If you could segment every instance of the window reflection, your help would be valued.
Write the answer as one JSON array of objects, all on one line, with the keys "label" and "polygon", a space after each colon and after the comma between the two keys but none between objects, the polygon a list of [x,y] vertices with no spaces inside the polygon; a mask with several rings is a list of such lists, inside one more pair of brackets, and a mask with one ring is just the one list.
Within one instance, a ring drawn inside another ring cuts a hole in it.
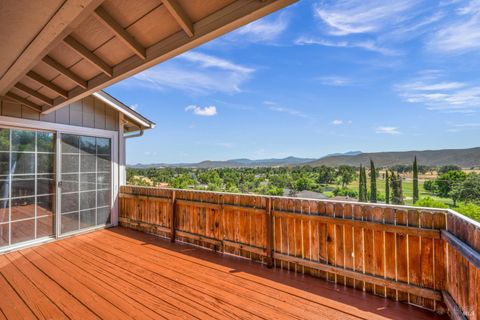
[{"label": "window reflection", "polygon": [[12,222],[11,225],[11,243],[13,244],[22,242],[32,240],[35,238],[35,219],[30,219],[28,220]]},{"label": "window reflection", "polygon": [[35,154],[33,153],[27,153],[13,152],[11,155],[11,173],[14,174],[34,174],[35,172]]},{"label": "window reflection", "polygon": [[6,246],[54,234],[55,194],[55,134],[51,132],[46,132],[27,130],[0,128],[0,246]]},{"label": "window reflection", "polygon": [[33,175],[29,175],[27,176],[13,176],[11,189],[12,197],[17,197],[34,196],[35,194],[35,176]]},{"label": "window reflection", "polygon": [[34,218],[35,216],[35,198],[33,197],[28,197],[26,198],[22,198],[12,199],[11,202],[11,219],[12,221],[30,218]]},{"label": "window reflection", "polygon": [[35,131],[19,130],[12,130],[12,141],[11,143],[12,147],[12,151],[25,152],[29,151],[34,153],[35,149]]},{"label": "window reflection", "polygon": [[10,151],[10,131],[9,129],[1,128],[0,129],[0,151]]},{"label": "window reflection", "polygon": [[61,232],[69,232],[97,225],[110,224],[111,187],[111,141],[107,138],[98,138],[86,136],[62,135],[62,165],[61,169],[62,173],[61,218]]}]

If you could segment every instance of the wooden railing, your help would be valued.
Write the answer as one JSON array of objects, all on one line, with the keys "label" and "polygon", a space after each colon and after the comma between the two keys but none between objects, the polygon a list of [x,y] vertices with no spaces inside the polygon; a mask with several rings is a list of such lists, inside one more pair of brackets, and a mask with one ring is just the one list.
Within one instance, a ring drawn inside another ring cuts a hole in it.
[{"label": "wooden railing", "polygon": [[120,225],[179,241],[191,243],[211,249],[261,262],[269,266],[310,274],[339,284],[349,286],[391,299],[424,307],[441,313],[447,311],[455,318],[480,319],[480,224],[449,210],[375,204],[236,194],[126,186],[122,186],[121,193]]}]

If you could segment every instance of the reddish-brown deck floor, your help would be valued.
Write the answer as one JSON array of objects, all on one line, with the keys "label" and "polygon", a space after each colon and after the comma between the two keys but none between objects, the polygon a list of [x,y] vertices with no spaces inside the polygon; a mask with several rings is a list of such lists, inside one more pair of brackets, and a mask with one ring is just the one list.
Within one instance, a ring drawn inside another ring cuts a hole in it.
[{"label": "reddish-brown deck floor", "polygon": [[384,318],[407,319],[427,319],[436,318],[434,314],[415,307],[397,303],[347,288],[334,286],[319,279],[278,270],[271,270],[261,265],[237,258],[225,256],[187,245],[175,244],[124,228],[115,228],[77,236],[0,256],[0,318],[19,319],[41,318],[56,319],[66,318],[87,319],[97,318],[120,319],[130,318],[145,319],[179,318],[190,319],[262,318],[276,319],[285,318],[308,319],[377,319]]}]

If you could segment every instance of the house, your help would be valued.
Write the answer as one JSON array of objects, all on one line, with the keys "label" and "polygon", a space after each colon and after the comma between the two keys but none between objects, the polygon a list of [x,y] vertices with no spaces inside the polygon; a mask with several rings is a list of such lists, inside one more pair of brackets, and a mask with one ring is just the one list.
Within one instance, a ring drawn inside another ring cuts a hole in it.
[{"label": "house", "polygon": [[318,192],[306,190],[298,191],[290,190],[292,189],[285,188],[283,194],[283,196],[290,197],[304,198],[313,199],[328,199],[328,196]]},{"label": "house", "polygon": [[125,139],[137,136],[145,130],[153,128],[155,124],[102,90],[63,107],[45,116],[8,97],[0,98],[0,212],[0,250],[4,251],[49,240],[55,235],[62,236],[94,228],[99,228],[117,224],[119,186],[125,178],[124,171]]}]

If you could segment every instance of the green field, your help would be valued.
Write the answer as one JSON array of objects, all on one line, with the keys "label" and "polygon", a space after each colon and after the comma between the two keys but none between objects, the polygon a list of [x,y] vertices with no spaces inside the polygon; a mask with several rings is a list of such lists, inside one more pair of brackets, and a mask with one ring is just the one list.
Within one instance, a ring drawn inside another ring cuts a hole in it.
[{"label": "green field", "polygon": [[[412,199],[413,191],[413,180],[404,180],[402,183],[404,199],[406,205],[412,205],[413,203]],[[423,185],[423,181],[419,181],[419,186],[420,198],[425,197],[429,197],[442,202],[450,206],[453,206],[453,203],[451,199],[438,197],[429,192],[425,190]],[[377,179],[377,191],[385,195],[385,179]],[[358,192],[358,180],[357,180],[347,185],[347,188],[354,190]],[[338,185],[332,184],[328,186],[333,189],[339,186]],[[323,192],[329,196],[333,194],[330,192]],[[369,180],[367,186],[370,191],[370,184]]]}]

